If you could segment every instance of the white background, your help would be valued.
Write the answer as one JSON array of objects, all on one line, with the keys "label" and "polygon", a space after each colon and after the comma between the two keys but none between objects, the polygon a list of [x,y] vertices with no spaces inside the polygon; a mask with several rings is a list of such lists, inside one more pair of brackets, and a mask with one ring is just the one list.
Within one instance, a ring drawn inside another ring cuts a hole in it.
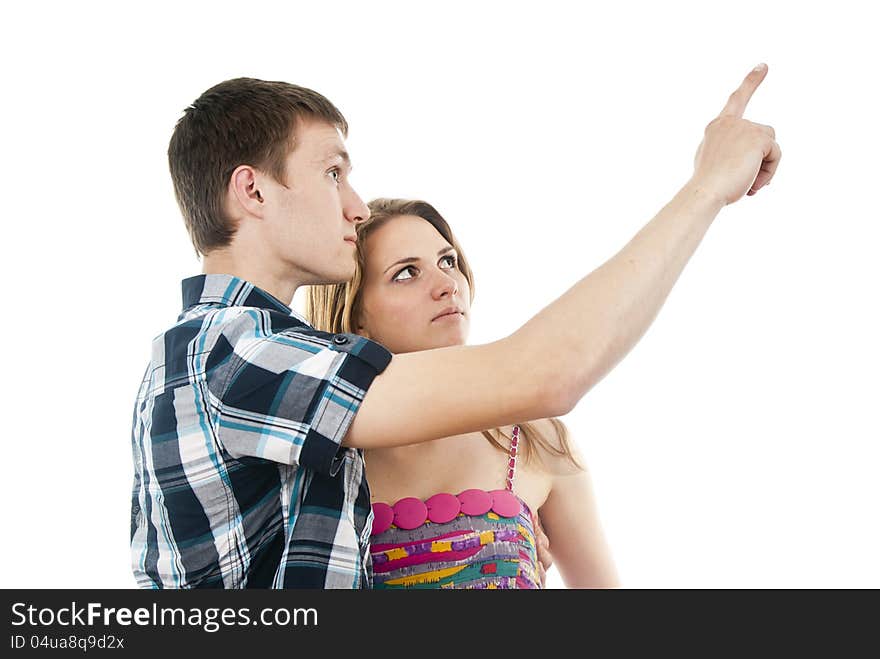
[{"label": "white background", "polygon": [[183,107],[216,82],[240,75],[297,82],[326,94],[349,119],[355,185],[366,200],[375,196],[421,197],[435,203],[457,232],[477,273],[472,343],[503,337],[624,245],[686,183],[703,130],[753,65],[766,60],[771,69],[745,117],[774,126],[785,156],[771,187],[722,211],[642,342],[566,419],[592,472],[606,530],[626,587],[880,587],[878,368],[878,122],[876,25],[859,3],[595,3],[295,3],[182,2],[134,7],[129,3],[30,3],[5,9],[0,35],[2,56],[3,308],[4,391],[2,421],[0,587],[134,587],[128,556],[131,410],[152,337],[174,321],[179,310],[179,280],[200,271],[174,201],[164,151]]}]

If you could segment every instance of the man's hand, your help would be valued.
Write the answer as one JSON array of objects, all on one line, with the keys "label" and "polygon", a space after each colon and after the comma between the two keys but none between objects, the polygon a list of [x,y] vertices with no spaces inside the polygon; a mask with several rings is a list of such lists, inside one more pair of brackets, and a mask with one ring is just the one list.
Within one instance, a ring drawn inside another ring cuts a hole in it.
[{"label": "man's hand", "polygon": [[546,573],[553,563],[549,540],[541,526],[538,514],[532,514],[532,518],[534,530],[534,535],[537,549],[538,569],[541,587],[544,588],[546,584]]},{"label": "man's hand", "polygon": [[751,122],[742,118],[747,105],[754,92],[766,76],[768,68],[763,63],[750,72],[738,89],[733,92],[719,115],[706,128],[704,138],[696,153],[694,174],[691,180],[694,184],[712,194],[726,205],[733,203],[746,194],[752,195],[770,182],[781,158],[781,150],[775,139],[775,130],[770,126]]}]

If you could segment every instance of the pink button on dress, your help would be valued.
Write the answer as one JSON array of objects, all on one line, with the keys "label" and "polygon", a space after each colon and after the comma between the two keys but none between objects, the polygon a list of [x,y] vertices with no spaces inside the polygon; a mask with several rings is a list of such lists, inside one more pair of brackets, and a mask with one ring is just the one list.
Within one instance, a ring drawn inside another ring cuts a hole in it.
[{"label": "pink button on dress", "polygon": [[386,503],[373,504],[374,520],[371,537],[371,554],[373,566],[373,587],[378,589],[471,588],[539,588],[537,557],[531,509],[512,491],[520,429],[514,426],[507,466],[507,488],[489,491],[474,488],[465,490],[458,494],[438,493],[423,501],[414,497],[404,497],[391,506]]}]

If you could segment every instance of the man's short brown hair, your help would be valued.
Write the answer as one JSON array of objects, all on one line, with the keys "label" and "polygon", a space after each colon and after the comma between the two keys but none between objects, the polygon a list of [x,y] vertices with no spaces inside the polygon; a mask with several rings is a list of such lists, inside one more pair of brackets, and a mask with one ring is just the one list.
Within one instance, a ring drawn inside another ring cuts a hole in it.
[{"label": "man's short brown hair", "polygon": [[228,245],[236,230],[222,208],[232,172],[240,165],[250,165],[268,174],[281,183],[285,180],[285,161],[295,145],[296,120],[311,118],[322,120],[338,128],[347,136],[348,125],[341,113],[329,100],[315,91],[284,82],[265,81],[249,78],[238,78],[225,81],[207,90],[187,108],[176,125],[168,147],[169,166],[178,203],[197,253],[204,255],[213,249]]}]

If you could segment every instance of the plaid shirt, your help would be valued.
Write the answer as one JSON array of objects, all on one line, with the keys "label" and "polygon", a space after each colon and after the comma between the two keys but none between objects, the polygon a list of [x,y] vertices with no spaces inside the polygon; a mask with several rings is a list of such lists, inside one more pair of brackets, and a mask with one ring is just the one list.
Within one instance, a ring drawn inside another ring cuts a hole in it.
[{"label": "plaid shirt", "polygon": [[379,345],[356,335],[326,333],[315,330],[277,299],[249,283],[229,275],[202,275],[183,280],[183,310],[176,325],[153,340],[152,359],[141,384],[134,410],[132,442],[134,469],[131,526],[132,565],[138,586],[148,588],[243,587],[369,588],[372,575],[368,544],[372,513],[361,451],[340,445],[374,377],[387,366],[392,356]]}]

